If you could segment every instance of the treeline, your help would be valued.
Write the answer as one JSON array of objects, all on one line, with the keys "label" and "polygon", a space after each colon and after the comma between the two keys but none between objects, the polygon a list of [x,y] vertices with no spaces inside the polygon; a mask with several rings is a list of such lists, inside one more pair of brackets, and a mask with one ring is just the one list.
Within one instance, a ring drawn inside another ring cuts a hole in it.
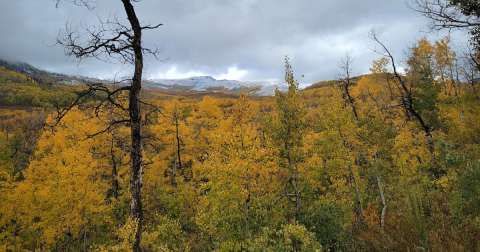
[{"label": "treeline", "polygon": [[[203,97],[201,101],[188,98],[151,98],[144,102],[144,149],[143,172],[144,228],[142,247],[145,251],[404,251],[420,249],[430,251],[477,251],[480,247],[480,123],[480,100],[477,94],[479,71],[472,56],[463,62],[452,50],[448,38],[431,43],[424,38],[409,50],[404,71],[400,74],[391,68],[393,57],[373,61],[372,74],[353,80],[348,76],[335,85],[300,91],[287,58],[285,81],[289,86],[287,93],[278,92],[271,99],[254,100],[243,94],[237,99]],[[53,115],[46,118],[45,125],[57,125],[40,131],[35,128],[20,128],[13,134],[2,126],[0,158],[0,251],[70,251],[75,250],[128,251],[133,241],[136,224],[129,222],[129,143],[127,125],[111,126],[112,117],[125,118],[126,109],[117,106],[105,111],[95,110],[96,101],[92,101],[79,109],[73,109],[58,123]],[[2,117],[2,125],[29,123],[35,116],[10,112]],[[119,95],[118,104],[125,98]]]}]

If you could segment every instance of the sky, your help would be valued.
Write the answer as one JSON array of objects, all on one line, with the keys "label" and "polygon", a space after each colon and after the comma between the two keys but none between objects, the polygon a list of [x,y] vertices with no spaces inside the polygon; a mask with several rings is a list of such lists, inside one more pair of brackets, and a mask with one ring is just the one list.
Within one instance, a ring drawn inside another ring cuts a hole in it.
[{"label": "sky", "polygon": [[[353,58],[353,75],[368,74],[373,61],[381,57],[372,51],[368,33],[371,29],[375,29],[377,36],[389,49],[399,62],[404,58],[406,49],[424,36],[432,40],[440,39],[446,34],[424,33],[427,20],[408,8],[404,0],[211,0],[144,0],[133,3],[139,20],[145,24],[164,24],[155,30],[143,30],[143,43],[157,46],[163,50],[156,60],[147,60],[144,75],[145,79],[172,79],[196,76],[211,76],[215,78],[246,81],[267,80],[283,82],[284,73],[284,57],[288,56],[296,78],[302,87],[322,80],[335,79],[339,61],[348,51]],[[63,48],[54,45],[60,30],[68,20],[73,24],[83,23],[90,26],[98,24],[98,19],[106,20],[110,16],[116,15],[122,23],[128,24],[122,3],[118,0],[99,0],[94,11],[64,1],[56,8],[56,0],[45,1],[33,0],[16,0],[12,1],[0,1],[0,59],[25,62],[41,69],[60,73],[110,79],[116,76],[130,76],[133,72],[131,66],[105,63],[94,59],[85,59],[80,62],[74,58],[65,56]],[[465,35],[453,35],[453,44],[465,44]]]}]

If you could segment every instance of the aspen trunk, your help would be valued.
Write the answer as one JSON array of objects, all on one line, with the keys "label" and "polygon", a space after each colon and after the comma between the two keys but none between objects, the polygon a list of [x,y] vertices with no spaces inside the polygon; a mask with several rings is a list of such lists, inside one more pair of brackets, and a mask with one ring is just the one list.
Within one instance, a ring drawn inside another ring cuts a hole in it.
[{"label": "aspen trunk", "polygon": [[14,222],[15,220],[14,227],[14,251],[16,252],[17,250],[17,221],[15,218]]},{"label": "aspen trunk", "polygon": [[86,227],[84,224],[84,230],[83,245],[83,251],[85,252],[87,251],[86,246],[86,235],[87,229],[86,231]]},{"label": "aspen trunk", "polygon": [[[295,192],[296,202],[296,211],[299,211],[301,207],[301,202],[299,185],[298,178],[298,167],[299,166],[295,165],[295,172],[294,177],[293,179],[295,183],[294,184],[292,183]],[[290,169],[294,168],[293,167],[293,163],[290,156],[289,155],[288,160]]]},{"label": "aspen trunk", "polygon": [[66,234],[65,232],[65,236],[66,244],[65,251],[70,251],[71,243],[71,238],[70,229]]},{"label": "aspen trunk", "polygon": [[379,191],[380,191],[380,195],[382,203],[382,210],[380,220],[380,226],[383,231],[384,228],[385,221],[386,207],[387,207],[381,182],[381,177],[379,171],[378,161],[377,152],[375,152],[375,157],[376,173]]},{"label": "aspen trunk", "polygon": [[[249,174],[247,174],[247,186],[248,196],[246,200],[246,204],[245,221],[245,227],[248,238],[251,242],[253,239],[250,230],[249,212],[251,196],[250,185],[250,179]],[[247,172],[248,173],[248,169]]]},{"label": "aspen trunk", "polygon": [[363,222],[365,219],[365,217],[362,202],[360,194],[358,187],[356,176],[354,175],[353,170],[351,166],[349,166],[349,170],[353,178],[354,182],[355,190],[357,197],[357,202],[361,216],[361,221]]},{"label": "aspen trunk", "polygon": [[[301,202],[299,185],[298,176],[298,167],[295,163],[294,176],[294,178],[293,179],[295,183],[291,183],[292,187],[294,188],[296,201],[296,207],[295,205],[296,211],[299,211],[301,207]],[[290,153],[289,152],[287,157],[288,161],[290,170],[294,170],[293,169],[294,164],[290,155]],[[290,149],[288,145],[288,144],[285,144],[285,148],[288,152]],[[292,178],[290,178],[290,180],[291,182]]]},{"label": "aspen trunk", "polygon": [[299,166],[295,165],[295,186],[296,204],[296,210],[299,211],[301,207],[301,201],[300,192],[298,176],[298,167]]},{"label": "aspen trunk", "polygon": [[429,130],[426,134],[427,136],[427,142],[431,158],[432,162],[435,161],[436,156],[435,155],[435,146],[433,140],[433,138]]},{"label": "aspen trunk", "polygon": [[174,157],[172,164],[172,169],[171,180],[171,184],[173,187],[177,187],[176,179],[177,169],[176,160]]}]

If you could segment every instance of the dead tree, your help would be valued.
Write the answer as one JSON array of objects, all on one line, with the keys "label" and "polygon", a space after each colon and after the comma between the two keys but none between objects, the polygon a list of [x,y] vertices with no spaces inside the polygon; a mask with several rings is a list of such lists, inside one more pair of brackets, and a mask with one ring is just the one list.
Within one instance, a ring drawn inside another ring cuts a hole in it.
[{"label": "dead tree", "polygon": [[369,34],[370,39],[376,44],[372,49],[372,50],[386,58],[388,58],[391,62],[393,73],[386,73],[389,75],[393,75],[395,82],[400,94],[399,101],[400,105],[404,108],[406,112],[408,117],[412,117],[420,123],[421,127],[425,134],[427,139],[427,143],[429,147],[429,150],[433,160],[435,156],[434,151],[435,150],[433,141],[432,132],[434,128],[426,122],[424,118],[418,111],[414,106],[413,90],[412,85],[408,84],[408,79],[403,75],[399,73],[395,64],[395,61],[393,56],[384,44],[380,42],[375,33],[372,29]]},{"label": "dead tree", "polygon": [[340,61],[338,64],[338,70],[336,78],[337,79],[341,81],[341,86],[343,96],[346,101],[352,108],[355,118],[358,119],[358,116],[356,108],[354,103],[354,99],[350,93],[350,88],[356,83],[353,83],[352,78],[352,73],[353,69],[352,64],[354,60],[355,59],[351,56],[350,52],[347,51],[344,57],[341,57]]},{"label": "dead tree", "polygon": [[[142,31],[158,28],[162,24],[152,25],[142,25],[138,19],[134,9],[133,3],[141,0],[121,0],[124,9],[128,20],[127,24],[120,22],[116,16],[111,16],[106,20],[99,19],[99,23],[95,26],[87,25],[85,21],[76,26],[68,21],[65,26],[60,32],[55,45],[63,47],[65,55],[69,57],[74,57],[80,60],[87,58],[95,58],[108,63],[115,61],[124,64],[130,64],[135,67],[132,79],[123,79],[112,88],[100,83],[88,85],[88,89],[83,90],[73,104],[58,110],[57,121],[58,123],[70,109],[88,100],[89,96],[97,92],[102,92],[106,96],[99,102],[95,103],[94,108],[97,115],[103,109],[112,107],[125,111],[124,117],[118,118],[113,117],[107,127],[94,135],[100,134],[109,130],[116,125],[121,124],[130,126],[131,142],[130,156],[131,160],[130,177],[130,204],[131,218],[136,225],[135,242],[132,247],[132,251],[141,251],[140,244],[141,240],[143,215],[142,204],[142,166],[143,154],[141,106],[142,102],[139,98],[144,64],[144,56],[150,56],[156,59],[159,52],[158,47],[147,47],[142,42]],[[98,0],[55,0],[57,8],[62,1],[85,7],[91,10],[97,8]],[[117,99],[122,92],[128,93],[128,98],[124,101]]]},{"label": "dead tree", "polygon": [[472,89],[472,91],[474,95],[477,100],[480,100],[480,95],[478,89],[477,91],[478,85],[480,78],[480,61],[479,54],[474,52],[468,51],[469,52],[464,52],[462,74],[466,82]]}]

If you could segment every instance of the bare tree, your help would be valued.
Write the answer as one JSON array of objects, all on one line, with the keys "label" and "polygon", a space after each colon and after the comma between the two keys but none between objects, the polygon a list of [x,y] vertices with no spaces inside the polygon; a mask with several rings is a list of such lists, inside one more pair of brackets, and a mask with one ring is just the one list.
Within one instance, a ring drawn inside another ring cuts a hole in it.
[{"label": "bare tree", "polygon": [[[75,26],[69,21],[60,32],[55,44],[64,48],[65,55],[69,57],[73,56],[80,60],[87,58],[95,58],[109,63],[115,61],[124,64],[130,64],[135,67],[132,79],[121,79],[121,84],[112,88],[99,83],[89,85],[70,106],[60,109],[57,118],[58,122],[73,107],[87,100],[89,96],[96,92],[102,92],[106,95],[100,102],[96,103],[94,108],[97,115],[100,110],[113,107],[125,111],[125,117],[119,119],[113,117],[107,127],[97,135],[108,130],[118,124],[129,125],[131,133],[131,145],[130,156],[131,160],[130,179],[130,204],[131,218],[137,226],[134,243],[132,247],[132,251],[141,251],[140,244],[141,240],[143,215],[142,204],[142,168],[143,152],[141,106],[142,102],[139,98],[144,64],[144,56],[151,56],[156,59],[159,52],[157,46],[149,47],[142,43],[142,31],[157,28],[163,24],[151,25],[142,25],[138,19],[134,9],[133,3],[141,0],[121,0],[128,20],[128,24],[124,24],[118,20],[117,16],[109,16],[107,20],[99,20],[98,25],[94,26],[82,22]],[[55,0],[57,8],[62,1],[85,7],[91,10],[97,8],[98,0]],[[115,98],[123,92],[128,93],[128,98],[124,101]]]},{"label": "bare tree", "polygon": [[354,59],[355,58],[351,56],[351,53],[347,51],[344,56],[345,57],[341,57],[340,61],[338,64],[338,70],[336,78],[342,82],[341,86],[343,95],[347,102],[352,108],[355,118],[358,119],[358,116],[356,108],[354,102],[354,98],[351,96],[350,91],[350,87],[356,84],[352,82],[352,76],[353,66],[352,66]]},{"label": "bare tree", "polygon": [[429,150],[433,161],[434,157],[434,144],[432,136],[433,127],[427,123],[425,119],[414,106],[413,89],[413,85],[408,83],[409,81],[406,76],[400,74],[395,63],[394,57],[383,43],[378,39],[374,30],[370,30],[369,35],[370,39],[376,44],[372,49],[372,50],[386,58],[387,58],[391,61],[392,73],[387,73],[388,75],[392,75],[396,81],[394,82],[398,90],[400,95],[399,100],[400,105],[406,110],[407,116],[412,117],[420,123],[421,127],[425,134],[427,139],[427,143],[429,147]]},{"label": "bare tree", "polygon": [[477,53],[473,53],[475,52],[467,51],[469,52],[464,52],[464,56],[462,59],[463,63],[462,74],[466,82],[472,89],[473,93],[477,100],[480,100],[480,97],[479,92],[477,89],[478,84],[480,80],[480,55]]}]

